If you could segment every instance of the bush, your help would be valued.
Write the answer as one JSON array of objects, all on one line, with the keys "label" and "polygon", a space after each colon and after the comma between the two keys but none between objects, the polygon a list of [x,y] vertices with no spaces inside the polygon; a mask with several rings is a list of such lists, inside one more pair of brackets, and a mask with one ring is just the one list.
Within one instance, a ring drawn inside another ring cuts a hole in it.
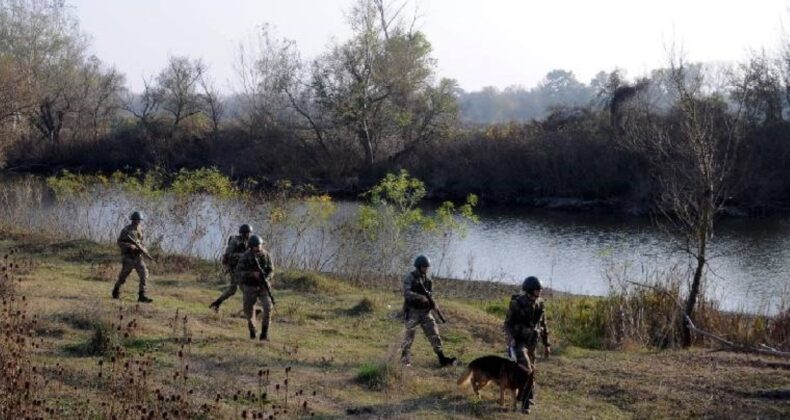
[{"label": "bush", "polygon": [[606,325],[608,317],[608,302],[607,298],[585,297],[561,297],[553,299],[547,303],[546,308],[547,321],[550,331],[553,330],[564,339],[575,346],[594,349],[605,348],[607,339],[607,332]]},{"label": "bush", "polygon": [[356,382],[363,385],[372,390],[383,390],[389,388],[400,377],[400,373],[394,365],[384,362],[367,362],[360,367],[355,378]]},{"label": "bush", "polygon": [[285,272],[279,273],[276,277],[276,288],[287,289],[301,292],[312,293],[328,293],[337,290],[337,283],[319,274],[312,272],[306,272],[290,270]]},{"label": "bush", "polygon": [[109,354],[110,352],[121,344],[121,339],[117,332],[113,326],[102,322],[97,322],[94,326],[93,333],[84,347],[86,355],[95,356],[103,356]]},{"label": "bush", "polygon": [[359,302],[354,306],[348,310],[348,314],[354,316],[358,316],[373,313],[375,310],[375,303],[369,298],[365,297]]}]

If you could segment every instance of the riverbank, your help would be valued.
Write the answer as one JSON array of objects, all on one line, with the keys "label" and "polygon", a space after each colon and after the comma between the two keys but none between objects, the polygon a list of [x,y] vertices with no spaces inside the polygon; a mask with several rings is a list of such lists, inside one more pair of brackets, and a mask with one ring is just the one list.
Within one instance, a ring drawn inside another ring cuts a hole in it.
[{"label": "riverbank", "polygon": [[[496,406],[497,391],[490,385],[478,402],[469,390],[458,390],[455,384],[464,367],[438,369],[425,337],[415,340],[415,366],[405,370],[393,363],[403,326],[396,318],[402,300],[394,285],[361,287],[345,280],[308,273],[279,273],[275,282],[277,306],[269,344],[249,341],[243,319],[235,315],[240,308],[240,296],[230,299],[216,315],[206,307],[224,287],[213,263],[177,256],[163,256],[151,267],[152,305],[137,305],[133,300],[136,283],[132,278],[125,288],[121,302],[109,299],[110,287],[119,267],[114,248],[85,241],[64,241],[44,237],[3,233],[0,242],[0,252],[7,254],[12,249],[19,281],[16,302],[38,320],[30,331],[32,362],[50,383],[37,391],[41,399],[75,418],[79,412],[108,413],[110,401],[119,410],[125,401],[149,401],[151,407],[167,406],[156,395],[183,395],[182,413],[207,407],[213,417],[233,417],[260,407],[285,409],[285,375],[288,370],[289,416],[307,401],[306,413],[328,418],[343,416],[413,418],[511,418]],[[532,413],[539,418],[680,418],[701,416],[719,418],[781,418],[790,415],[790,365],[769,358],[720,352],[714,354],[705,349],[654,351],[631,345],[615,352],[574,347],[560,332],[554,332],[554,356],[538,360],[538,405]],[[502,290],[492,290],[490,295],[471,300],[462,293],[448,293],[439,300],[450,323],[440,326],[448,352],[467,362],[483,354],[502,354],[501,314]],[[116,359],[118,376],[123,370],[122,361],[150,358],[144,385],[115,384],[110,366]],[[102,325],[124,326],[114,348],[91,348]],[[560,297],[547,298],[550,324],[559,325],[558,311],[564,304]],[[265,404],[250,397],[263,387],[269,390]]]}]

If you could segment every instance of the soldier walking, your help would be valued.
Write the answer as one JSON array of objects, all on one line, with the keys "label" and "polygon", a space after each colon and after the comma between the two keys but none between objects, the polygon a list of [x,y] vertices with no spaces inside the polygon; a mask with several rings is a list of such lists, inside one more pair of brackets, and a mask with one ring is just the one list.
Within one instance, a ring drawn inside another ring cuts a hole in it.
[{"label": "soldier walking", "polygon": [[259,340],[268,340],[268,332],[274,300],[271,291],[271,284],[270,280],[273,272],[273,265],[267,251],[263,249],[261,237],[254,235],[248,239],[248,250],[240,258],[235,269],[235,275],[243,293],[243,310],[247,320],[250,338],[255,340],[256,336],[255,318],[253,308],[257,301],[263,306],[262,325]]},{"label": "soldier walking", "polygon": [[411,366],[411,349],[415,336],[417,327],[421,326],[432,347],[438,358],[441,368],[456,363],[456,357],[446,357],[443,352],[443,346],[436,321],[431,311],[435,309],[425,292],[432,293],[432,281],[427,274],[430,263],[428,257],[421,255],[415,259],[414,265],[415,269],[407,274],[403,280],[404,296],[404,311],[405,331],[401,349],[401,362],[406,366]]},{"label": "soldier walking", "polygon": [[139,282],[138,302],[149,303],[154,301],[146,296],[146,290],[148,274],[147,268],[143,259],[143,255],[147,253],[143,244],[144,237],[141,228],[141,224],[143,220],[143,216],[140,212],[136,211],[130,215],[131,223],[123,228],[117,240],[117,244],[121,250],[122,258],[122,267],[117,280],[112,291],[112,298],[117,300],[120,296],[120,289],[133,269],[138,273]]},{"label": "soldier walking", "polygon": [[253,231],[252,227],[248,224],[244,224],[239,227],[238,233],[240,234],[229,237],[225,251],[222,258],[222,263],[230,276],[230,284],[220,297],[210,304],[210,308],[217,312],[220,306],[224,301],[237,293],[238,283],[235,273],[236,266],[248,247],[248,242]]},{"label": "soldier walking", "polygon": [[518,363],[524,366],[531,372],[529,382],[522,398],[522,412],[529,413],[530,408],[534,403],[535,351],[539,335],[544,347],[544,357],[550,357],[551,347],[548,339],[549,335],[545,317],[544,302],[540,296],[542,291],[542,285],[537,277],[531,276],[525,279],[522,284],[522,294],[512,296],[509,308],[504,325],[510,347],[514,349]]}]

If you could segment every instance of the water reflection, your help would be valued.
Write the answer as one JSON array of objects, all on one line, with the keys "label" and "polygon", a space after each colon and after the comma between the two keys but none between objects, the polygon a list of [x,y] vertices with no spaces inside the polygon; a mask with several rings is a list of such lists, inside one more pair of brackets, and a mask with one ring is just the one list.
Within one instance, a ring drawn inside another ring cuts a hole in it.
[{"label": "water reflection", "polygon": [[[438,243],[425,245],[421,240],[414,241],[412,253],[430,253],[439,275],[460,278],[483,279],[517,283],[527,275],[537,275],[553,288],[574,293],[601,295],[606,293],[609,286],[605,273],[612,270],[628,272],[638,278],[645,271],[673,266],[688,267],[692,264],[687,254],[680,251],[678,242],[644,218],[494,208],[480,211],[480,223],[469,226],[467,236],[455,238],[445,247]],[[722,301],[725,308],[762,312],[775,310],[782,305],[782,296],[790,296],[788,281],[790,271],[790,224],[782,218],[757,220],[733,219],[720,221],[711,249],[710,271],[707,277],[709,293]],[[258,232],[269,230],[264,212],[237,204],[215,205],[212,198],[205,197],[192,203],[183,215],[167,210],[167,206],[149,210],[147,223],[165,250],[192,254],[206,258],[217,258],[230,234],[234,233],[240,223],[250,222]],[[102,241],[112,241],[131,210],[142,205],[140,200],[114,193],[76,203],[75,218],[86,218],[92,227],[90,237]],[[332,223],[339,223],[353,216],[357,203],[340,201]],[[297,254],[304,250],[285,240],[277,252]],[[310,238],[310,232],[299,240],[323,240],[327,238]],[[78,229],[81,219],[72,221]],[[328,250],[333,246],[329,237]]]}]

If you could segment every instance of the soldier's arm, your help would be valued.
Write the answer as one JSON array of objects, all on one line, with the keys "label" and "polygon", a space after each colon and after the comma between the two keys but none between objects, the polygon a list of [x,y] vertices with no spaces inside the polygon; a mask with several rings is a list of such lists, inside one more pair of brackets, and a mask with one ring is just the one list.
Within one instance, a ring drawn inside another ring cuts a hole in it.
[{"label": "soldier's arm", "polygon": [[513,315],[515,308],[515,299],[511,299],[511,301],[508,309],[503,327],[507,338],[509,343],[512,341],[514,336],[513,331]]},{"label": "soldier's arm", "polygon": [[232,254],[235,247],[234,246],[234,240],[232,236],[228,238],[228,239],[225,250],[222,257],[222,263],[225,265],[229,264],[229,259]]},{"label": "soldier's arm", "polygon": [[273,264],[270,256],[268,252],[263,252],[261,259],[261,266],[264,270],[263,274],[267,282],[269,281],[274,270]]},{"label": "soldier's arm", "polygon": [[539,323],[541,331],[541,338],[543,343],[545,347],[550,347],[549,336],[549,330],[547,326],[546,319],[545,308],[542,302],[541,304],[541,317]]}]

